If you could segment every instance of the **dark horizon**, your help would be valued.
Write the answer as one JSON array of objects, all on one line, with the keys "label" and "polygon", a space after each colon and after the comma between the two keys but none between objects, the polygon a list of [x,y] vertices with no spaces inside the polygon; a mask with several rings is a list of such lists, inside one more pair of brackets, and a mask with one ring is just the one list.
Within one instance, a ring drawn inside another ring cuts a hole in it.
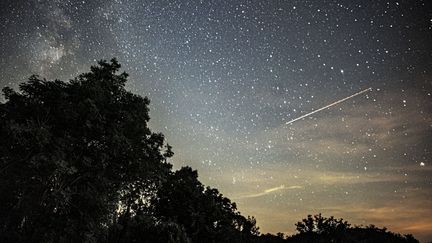
[{"label": "dark horizon", "polygon": [[[0,87],[10,86],[15,89],[32,74],[39,74],[42,78],[68,80],[89,69],[97,60],[117,57],[123,70],[130,74],[127,90],[150,99],[150,126],[153,131],[163,133],[168,143],[172,145],[175,155],[170,161],[177,168],[187,165],[199,171],[199,178],[204,184],[218,188],[222,194],[236,202],[242,215],[254,215],[262,232],[293,234],[295,222],[307,215],[320,213],[346,219],[353,224],[372,224],[405,234],[410,233],[423,242],[432,240],[432,154],[431,150],[432,118],[432,34],[431,3],[427,1],[391,1],[387,2],[365,1],[242,1],[126,1],[118,0],[100,1],[19,1],[5,0],[0,3],[1,65]],[[291,123],[295,119],[369,88],[372,90],[363,93]]]}]

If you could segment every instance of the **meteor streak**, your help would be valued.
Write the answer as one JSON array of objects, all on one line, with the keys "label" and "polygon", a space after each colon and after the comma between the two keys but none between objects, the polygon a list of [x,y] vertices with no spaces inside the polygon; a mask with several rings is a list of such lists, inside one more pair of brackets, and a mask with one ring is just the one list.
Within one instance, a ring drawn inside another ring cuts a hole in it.
[{"label": "meteor streak", "polygon": [[366,89],[356,93],[352,95],[337,101],[332,103],[328,105],[318,109],[306,114],[294,119],[290,121],[286,122],[286,125],[291,124],[294,122],[309,116],[313,114],[326,109],[343,102],[354,97],[359,95],[368,91],[372,91],[372,88],[370,87]]}]

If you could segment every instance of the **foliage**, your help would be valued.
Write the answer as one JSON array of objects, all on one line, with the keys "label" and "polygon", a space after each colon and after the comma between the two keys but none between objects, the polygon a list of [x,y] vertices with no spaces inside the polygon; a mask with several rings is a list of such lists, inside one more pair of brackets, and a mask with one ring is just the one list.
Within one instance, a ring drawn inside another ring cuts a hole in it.
[{"label": "foliage", "polygon": [[214,188],[206,187],[198,180],[198,172],[186,166],[174,172],[166,159],[174,155],[170,146],[164,144],[164,135],[152,132],[147,125],[149,120],[149,100],[131,93],[125,89],[127,73],[118,73],[121,65],[113,58],[111,62],[101,61],[89,71],[68,82],[48,81],[32,75],[28,82],[20,84],[18,92],[7,87],[3,89],[6,102],[0,105],[0,242],[114,242],[175,243],[228,242],[235,243],[330,242],[375,242],[414,243],[419,242],[411,235],[402,236],[374,226],[362,227],[352,227],[345,221],[333,217],[327,218],[320,215],[309,216],[296,224],[298,234],[287,238],[283,233],[260,235],[255,218],[242,216],[234,203]]},{"label": "foliage", "polygon": [[193,242],[244,242],[253,235],[259,234],[255,219],[253,218],[245,218],[237,211],[236,204],[231,202],[229,199],[220,194],[218,190],[210,187],[205,188],[198,179],[198,173],[189,167],[184,167],[179,170],[170,174],[168,178],[158,191],[157,196],[152,203],[156,217],[176,222],[184,227]]},{"label": "foliage", "polygon": [[350,227],[347,221],[343,221],[343,219],[336,219],[332,216],[329,218],[324,217],[320,214],[314,216],[308,215],[306,219],[304,219],[300,222],[296,223],[296,227],[297,231],[301,233],[305,233],[314,232],[318,234],[332,234],[339,231],[343,231]]},{"label": "foliage", "polygon": [[165,162],[171,151],[163,151],[164,139],[162,134],[152,133],[146,124],[149,120],[148,109],[149,100],[133,94],[124,89],[127,73],[118,73],[120,66],[114,58],[110,63],[105,61],[100,61],[98,66],[92,66],[90,72],[82,74],[69,82],[43,80],[35,76],[30,77],[29,81],[20,85],[20,92],[16,92],[9,88],[2,89],[7,102],[0,104],[0,183],[0,235],[11,241],[42,241],[46,242],[71,241],[96,241],[113,219],[120,200],[129,205],[138,201],[151,187],[147,186],[156,182],[172,167]]},{"label": "foliage", "polygon": [[287,238],[285,242],[300,243],[306,242],[323,243],[331,242],[338,243],[372,243],[376,242],[387,243],[419,243],[412,235],[407,235],[403,236],[390,232],[385,228],[379,228],[373,225],[364,227],[358,226],[352,227],[348,222],[341,219],[336,219],[333,217],[328,218],[324,217],[320,214],[313,216],[309,215],[304,219],[296,224],[297,230],[300,233]]},{"label": "foliage", "polygon": [[141,212],[131,217],[126,217],[123,215],[117,220],[115,224],[110,227],[107,240],[103,242],[129,243],[129,242],[152,243],[191,243],[191,241],[187,235],[183,227],[175,222],[158,220],[150,215]]}]

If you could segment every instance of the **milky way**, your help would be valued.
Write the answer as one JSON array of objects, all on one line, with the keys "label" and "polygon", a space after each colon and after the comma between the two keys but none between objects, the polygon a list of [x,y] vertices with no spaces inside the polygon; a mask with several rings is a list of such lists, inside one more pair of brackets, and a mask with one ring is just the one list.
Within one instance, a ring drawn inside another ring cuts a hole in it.
[{"label": "milky way", "polygon": [[[116,57],[131,76],[127,89],[151,99],[151,128],[165,134],[168,142],[174,147],[175,155],[171,162],[178,168],[183,165],[190,165],[199,171],[200,178],[205,184],[216,187],[225,195],[234,200],[244,215],[255,215],[262,232],[293,232],[295,222],[309,214],[320,213],[342,217],[354,224],[374,224],[404,233],[411,233],[423,240],[432,240],[432,140],[432,18],[430,1],[342,1],[336,0],[292,1],[208,1],[200,0],[147,1],[105,0],[85,1],[1,0],[0,5],[0,45],[1,61],[0,85],[16,88],[33,73],[49,79],[69,79],[86,70],[98,60]],[[285,123],[368,87],[373,87],[373,92],[366,92],[322,112],[318,112],[290,125]]]}]

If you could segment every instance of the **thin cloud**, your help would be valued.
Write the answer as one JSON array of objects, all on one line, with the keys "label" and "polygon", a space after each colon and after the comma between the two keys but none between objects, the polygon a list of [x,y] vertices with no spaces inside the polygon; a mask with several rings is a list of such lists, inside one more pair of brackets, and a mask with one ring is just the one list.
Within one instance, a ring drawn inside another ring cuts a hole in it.
[{"label": "thin cloud", "polygon": [[286,187],[285,185],[282,185],[280,186],[268,189],[265,190],[259,193],[252,194],[246,195],[241,196],[236,199],[249,198],[254,198],[259,197],[276,192],[282,190],[298,189],[302,189],[304,187],[300,186],[296,186],[298,185]]}]

